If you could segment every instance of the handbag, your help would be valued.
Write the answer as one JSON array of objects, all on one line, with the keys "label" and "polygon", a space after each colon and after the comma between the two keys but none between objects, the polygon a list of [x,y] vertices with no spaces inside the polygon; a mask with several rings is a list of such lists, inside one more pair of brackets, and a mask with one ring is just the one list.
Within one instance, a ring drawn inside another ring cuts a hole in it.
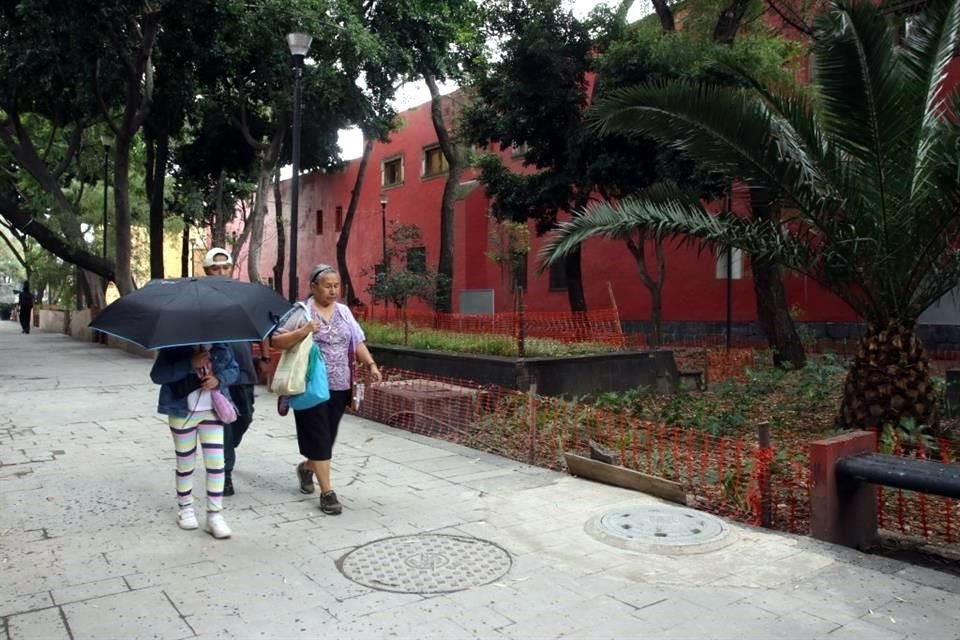
[{"label": "handbag", "polygon": [[236,407],[232,400],[223,394],[218,388],[211,392],[211,399],[214,412],[220,422],[224,424],[230,424],[236,421],[238,416],[238,412]]},{"label": "handbag", "polygon": [[305,392],[288,397],[289,407],[295,410],[303,410],[312,408],[329,400],[330,395],[327,371],[326,365],[316,344],[312,344],[306,381],[306,387]]},{"label": "handbag", "polygon": [[[314,344],[312,336],[308,335],[300,342],[284,351],[279,360],[278,365],[270,384],[270,391],[278,395],[293,396],[304,392],[306,388],[306,381],[310,358],[311,348]],[[301,305],[309,320],[309,311],[305,305]]]}]

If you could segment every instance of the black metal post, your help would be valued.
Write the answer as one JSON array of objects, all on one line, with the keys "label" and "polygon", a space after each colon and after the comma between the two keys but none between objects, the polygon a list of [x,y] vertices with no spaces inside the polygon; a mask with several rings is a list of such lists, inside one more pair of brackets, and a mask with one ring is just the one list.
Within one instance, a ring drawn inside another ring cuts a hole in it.
[{"label": "black metal post", "polygon": [[107,243],[108,215],[108,189],[109,167],[109,151],[110,147],[104,144],[104,183],[103,206],[103,235],[102,258],[107,259]]},{"label": "black metal post", "polygon": [[732,262],[733,252],[732,248],[727,248],[726,273],[726,350],[729,352],[731,348],[732,315]]},{"label": "black metal post", "polygon": [[381,199],[381,211],[382,233],[382,261],[385,271],[387,264],[387,247],[386,224],[386,208],[387,202]]},{"label": "black metal post", "polygon": [[[389,271],[387,263],[387,240],[386,211],[387,201],[385,197],[380,200],[381,208],[382,242],[382,272],[385,286]],[[384,296],[384,322],[387,321],[389,302],[386,296]],[[386,290],[384,285],[384,291]]]},{"label": "black metal post", "polygon": [[304,56],[294,55],[294,87],[292,163],[291,198],[291,218],[289,276],[289,302],[296,302],[298,298],[297,256],[298,242],[298,216],[300,147],[301,127],[300,100],[301,82]]}]

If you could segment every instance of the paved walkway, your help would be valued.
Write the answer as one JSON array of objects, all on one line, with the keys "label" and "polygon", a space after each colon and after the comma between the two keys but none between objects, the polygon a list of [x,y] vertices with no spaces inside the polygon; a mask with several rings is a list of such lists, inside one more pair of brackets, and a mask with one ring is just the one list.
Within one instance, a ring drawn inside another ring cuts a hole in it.
[{"label": "paved walkway", "polygon": [[[46,332],[23,337],[13,321],[0,324],[0,640],[135,638],[488,638],[526,640],[545,638],[743,639],[960,638],[960,580],[945,574],[794,537],[733,525],[737,541],[724,549],[700,555],[671,556],[624,551],[592,539],[583,529],[587,520],[616,506],[656,503],[644,495],[592,483],[347,417],[335,458],[335,481],[346,510],[339,518],[321,515],[315,498],[299,495],[293,470],[298,459],[292,417],[279,418],[270,395],[260,387],[257,419],[238,453],[237,496],[229,499],[226,515],[236,535],[221,542],[200,531],[180,531],[174,523],[173,454],[165,423],[154,413],[156,388],[148,379],[149,360]],[[487,586],[431,597],[368,589],[345,578],[336,562],[356,546],[381,538],[427,532],[452,534],[491,540],[509,552],[513,564],[503,577]]]}]

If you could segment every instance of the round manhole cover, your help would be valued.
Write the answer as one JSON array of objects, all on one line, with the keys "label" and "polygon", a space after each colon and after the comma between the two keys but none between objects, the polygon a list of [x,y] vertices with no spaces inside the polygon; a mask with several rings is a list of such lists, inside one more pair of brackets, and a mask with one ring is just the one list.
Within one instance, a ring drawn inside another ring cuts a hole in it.
[{"label": "round manhole cover", "polygon": [[589,534],[602,541],[625,549],[672,554],[701,553],[721,548],[733,542],[730,530],[723,520],[711,515],[687,508],[662,505],[649,505],[614,509],[594,518],[588,522],[586,529]]},{"label": "round manhole cover", "polygon": [[347,578],[370,588],[401,593],[427,594],[453,592],[491,583],[507,573],[513,563],[510,555],[498,545],[479,539],[450,535],[429,534],[388,538],[372,542],[357,548],[343,556],[337,563],[340,570]]}]

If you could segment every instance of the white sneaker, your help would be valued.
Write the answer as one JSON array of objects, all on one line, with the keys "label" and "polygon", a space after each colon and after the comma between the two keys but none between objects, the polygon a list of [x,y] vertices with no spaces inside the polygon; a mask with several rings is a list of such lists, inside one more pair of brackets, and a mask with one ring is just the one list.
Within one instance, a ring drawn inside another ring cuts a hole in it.
[{"label": "white sneaker", "polygon": [[186,530],[193,530],[199,527],[198,521],[196,517],[195,512],[192,506],[185,507],[180,507],[177,518],[177,523],[180,528]]},{"label": "white sneaker", "polygon": [[207,531],[211,533],[216,539],[225,539],[231,537],[232,532],[221,513],[217,512],[207,513]]}]

